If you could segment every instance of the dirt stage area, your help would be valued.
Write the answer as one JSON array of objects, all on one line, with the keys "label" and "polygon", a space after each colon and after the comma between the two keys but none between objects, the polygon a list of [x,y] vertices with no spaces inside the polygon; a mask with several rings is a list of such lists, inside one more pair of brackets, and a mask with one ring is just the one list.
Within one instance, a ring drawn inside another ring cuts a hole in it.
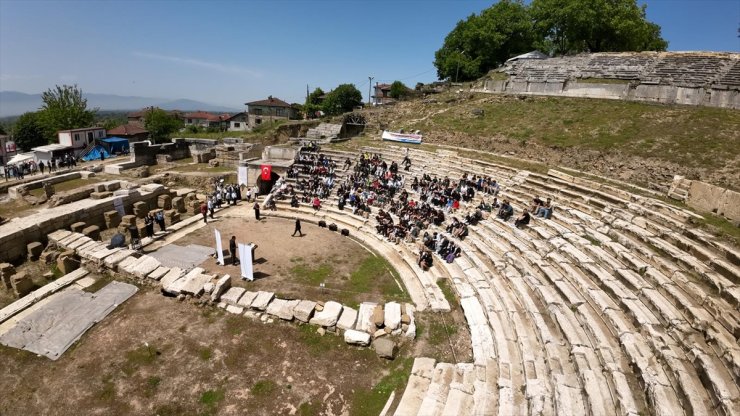
[{"label": "dirt stage area", "polygon": [[378,358],[371,349],[349,347],[338,337],[317,335],[314,327],[280,323],[266,324],[246,317],[229,315],[215,308],[204,308],[163,297],[154,291],[146,291],[129,300],[102,323],[94,328],[56,363],[21,351],[3,348],[0,369],[0,385],[7,393],[0,402],[0,415],[59,414],[139,415],[234,414],[272,415],[277,414],[340,414],[362,403],[352,403],[363,395],[372,396],[372,387],[386,375],[398,370],[396,377],[407,378],[409,359],[401,358],[392,362]]},{"label": "dirt stage area", "polygon": [[239,280],[240,267],[230,265],[230,259],[225,257],[228,266],[218,266],[214,258],[209,258],[200,265],[210,273],[222,275],[228,274],[235,278],[233,283],[253,291],[262,290],[275,292],[279,297],[325,301],[334,300],[353,307],[364,301],[387,302],[392,300],[409,301],[409,297],[401,285],[401,281],[386,260],[376,255],[354,240],[307,222],[302,224],[303,237],[290,237],[294,229],[294,221],[272,217],[263,218],[258,223],[249,204],[228,208],[223,216],[216,215],[216,221],[209,221],[207,225],[173,243],[183,247],[192,244],[215,247],[214,228],[221,232],[224,249],[228,249],[228,240],[234,234],[241,243],[252,242],[257,244],[254,268],[256,280],[252,282]]}]

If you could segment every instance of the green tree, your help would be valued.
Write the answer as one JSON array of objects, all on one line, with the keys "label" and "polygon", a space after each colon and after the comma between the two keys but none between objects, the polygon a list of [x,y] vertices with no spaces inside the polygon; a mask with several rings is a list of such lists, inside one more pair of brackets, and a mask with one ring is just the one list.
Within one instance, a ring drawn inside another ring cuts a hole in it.
[{"label": "green tree", "polygon": [[341,84],[335,89],[328,93],[322,103],[322,108],[325,113],[329,115],[335,115],[351,111],[356,107],[362,104],[362,93],[352,84]]},{"label": "green tree", "polygon": [[178,117],[169,114],[164,110],[157,108],[150,108],[146,113],[144,120],[145,128],[149,131],[150,137],[155,143],[167,140],[173,132],[177,131],[183,126],[183,122]]},{"label": "green tree", "polygon": [[390,96],[395,99],[400,99],[407,96],[409,93],[409,88],[402,82],[397,80],[392,83],[390,87]]},{"label": "green tree", "polygon": [[12,133],[13,139],[19,148],[28,151],[34,147],[45,145],[49,142],[46,137],[44,128],[38,113],[34,112],[27,112],[20,116],[16,121],[13,127]]},{"label": "green tree", "polygon": [[459,21],[456,26],[447,36],[442,47],[436,51],[434,63],[439,79],[450,79],[454,81],[466,81],[476,79],[502,64],[509,58],[515,55],[531,51],[534,47],[536,40],[533,24],[526,7],[521,0],[502,0],[477,15],[473,14],[463,21]]},{"label": "green tree", "polygon": [[326,94],[321,88],[317,88],[309,94],[306,100],[303,110],[308,118],[314,118],[317,111],[321,110],[322,97]]},{"label": "green tree", "polygon": [[43,103],[39,113],[40,120],[45,129],[46,137],[51,139],[55,137],[57,131],[71,129],[87,127],[91,126],[94,120],[97,109],[91,110],[87,110],[87,99],[84,98],[81,90],[76,85],[72,86],[66,85],[61,86],[57,85],[54,89],[50,89],[42,93],[42,99]]},{"label": "green tree", "polygon": [[532,0],[530,10],[540,42],[540,49],[555,54],[561,54],[585,52],[665,50],[669,44],[661,36],[660,26],[646,20],[646,5],[639,6],[636,0]]}]

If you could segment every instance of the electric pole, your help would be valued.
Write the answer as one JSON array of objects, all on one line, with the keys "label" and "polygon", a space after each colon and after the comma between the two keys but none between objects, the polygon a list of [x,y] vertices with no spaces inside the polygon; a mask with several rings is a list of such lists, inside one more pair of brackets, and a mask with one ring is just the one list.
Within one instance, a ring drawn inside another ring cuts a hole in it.
[{"label": "electric pole", "polygon": [[371,104],[372,102],[371,96],[372,86],[372,80],[375,78],[369,76],[369,81],[368,98],[368,104]]}]

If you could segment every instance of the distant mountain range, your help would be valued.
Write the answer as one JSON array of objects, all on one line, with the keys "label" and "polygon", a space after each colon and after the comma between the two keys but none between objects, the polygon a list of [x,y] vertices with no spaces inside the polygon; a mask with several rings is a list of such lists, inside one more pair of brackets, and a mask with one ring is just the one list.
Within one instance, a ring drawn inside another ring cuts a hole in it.
[{"label": "distant mountain range", "polygon": [[[217,112],[230,112],[243,111],[243,109],[220,106],[188,99],[169,100],[160,98],[131,96],[123,96],[108,94],[98,94],[90,93],[84,94],[88,101],[88,108],[98,108],[103,111],[137,110],[146,107],[153,106],[168,110],[194,111],[199,110]],[[41,94],[29,94],[13,91],[0,91],[0,117],[16,116],[31,111],[36,111],[42,105]]]}]

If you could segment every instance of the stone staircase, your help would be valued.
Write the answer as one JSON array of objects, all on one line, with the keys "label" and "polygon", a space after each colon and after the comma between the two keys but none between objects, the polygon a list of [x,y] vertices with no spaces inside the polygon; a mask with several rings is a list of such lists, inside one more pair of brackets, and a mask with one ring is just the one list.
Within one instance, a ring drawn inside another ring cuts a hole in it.
[{"label": "stone staircase", "polygon": [[343,127],[341,124],[321,123],[317,127],[309,129],[306,134],[306,139],[319,141],[317,142],[321,143],[329,143],[338,139]]}]

